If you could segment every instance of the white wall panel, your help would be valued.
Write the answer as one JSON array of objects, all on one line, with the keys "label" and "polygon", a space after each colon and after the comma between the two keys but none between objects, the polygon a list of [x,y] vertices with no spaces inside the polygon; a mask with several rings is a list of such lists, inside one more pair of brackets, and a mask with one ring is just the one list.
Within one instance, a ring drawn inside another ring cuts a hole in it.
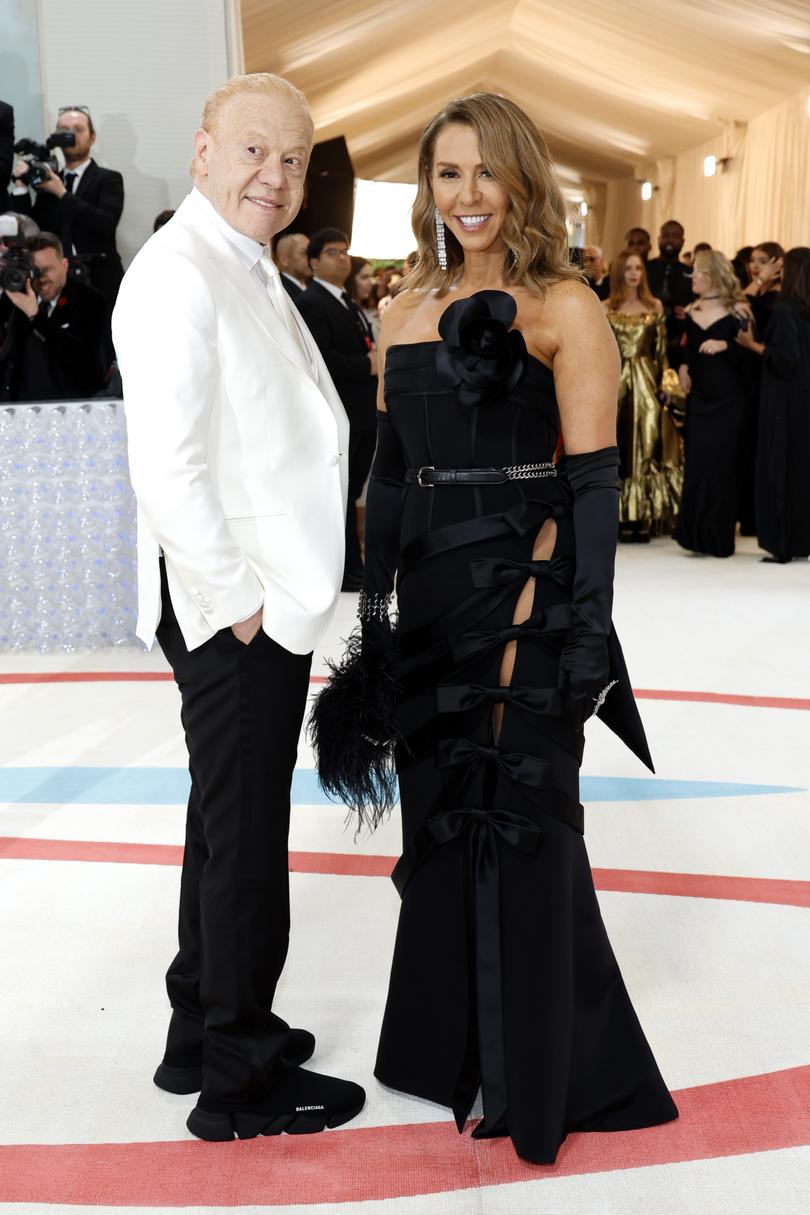
[{"label": "white wall panel", "polygon": [[188,168],[203,103],[208,93],[230,75],[229,37],[235,5],[227,0],[82,0],[81,4],[66,4],[61,0],[39,0],[40,53],[46,125],[51,130],[60,104],[87,104],[99,133],[94,154],[100,164],[120,171],[125,179],[126,205],[118,233],[118,247],[127,265],[151,231],[154,218],[164,208],[176,207],[190,188]]}]

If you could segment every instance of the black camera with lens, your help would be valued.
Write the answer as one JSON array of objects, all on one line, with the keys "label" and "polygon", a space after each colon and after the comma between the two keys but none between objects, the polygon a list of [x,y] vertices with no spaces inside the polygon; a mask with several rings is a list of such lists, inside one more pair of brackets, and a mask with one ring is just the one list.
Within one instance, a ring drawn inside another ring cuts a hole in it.
[{"label": "black camera with lens", "polygon": [[0,264],[0,289],[9,292],[25,292],[27,281],[32,281],[39,277],[41,272],[34,264],[31,253],[26,249],[15,243],[7,243]]},{"label": "black camera with lens", "polygon": [[16,178],[21,184],[36,188],[40,186],[48,179],[50,172],[58,172],[58,162],[51,152],[55,147],[63,148],[75,146],[75,132],[67,130],[57,130],[50,135],[44,144],[28,139],[20,139],[14,146],[14,151],[28,167],[26,172]]},{"label": "black camera with lens", "polygon": [[92,285],[92,263],[97,260],[97,255],[86,255],[74,254],[70,259],[67,275],[68,281],[83,283],[88,285]]}]

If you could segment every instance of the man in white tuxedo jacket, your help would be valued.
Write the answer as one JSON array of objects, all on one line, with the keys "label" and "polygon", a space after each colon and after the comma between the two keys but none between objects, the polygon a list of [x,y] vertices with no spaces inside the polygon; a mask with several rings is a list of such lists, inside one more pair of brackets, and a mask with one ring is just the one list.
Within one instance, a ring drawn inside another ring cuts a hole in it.
[{"label": "man in white tuxedo jacket", "polygon": [[186,1124],[200,1138],[220,1140],[291,1131],[316,1131],[345,1122],[364,1105],[360,1086],[301,1068],[315,1047],[313,1034],[289,1027],[271,1008],[286,955],[289,931],[288,838],[291,782],[308,690],[312,650],[331,619],[342,580],[347,484],[348,421],[318,350],[282,285],[269,254],[269,240],[294,219],[300,207],[314,131],[305,100],[288,82],[267,73],[233,78],[209,97],[195,141],[194,188],[171,219],[139,252],[123,281],[112,323],[123,383],[131,476],[138,503],[139,637],[151,647],[156,633],[181,692],[191,780],[180,903],[179,951],[166,976],[172,1013],[164,1057],[154,1081],[169,1092],[202,1093]]}]

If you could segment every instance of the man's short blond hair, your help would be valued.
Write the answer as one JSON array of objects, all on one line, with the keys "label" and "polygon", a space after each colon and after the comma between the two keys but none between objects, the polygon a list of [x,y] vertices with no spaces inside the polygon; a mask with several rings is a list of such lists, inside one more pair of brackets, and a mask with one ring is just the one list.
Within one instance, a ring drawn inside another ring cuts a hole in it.
[{"label": "man's short blond hair", "polygon": [[244,93],[286,96],[300,105],[312,126],[312,122],[306,97],[297,87],[282,77],[272,73],[263,72],[245,74],[232,77],[210,94],[204,104],[200,126],[207,131],[216,134],[219,117],[224,107],[233,96]]},{"label": "man's short blond hair", "polygon": [[[285,97],[297,103],[305,115],[311,131],[311,138],[314,138],[314,128],[307,100],[303,92],[286,79],[273,73],[262,72],[239,75],[230,78],[216,89],[211,92],[204,103],[200,125],[202,129],[216,136],[220,117],[224,108],[232,97],[241,94],[248,94]],[[191,177],[195,175],[194,160],[190,170]]]}]

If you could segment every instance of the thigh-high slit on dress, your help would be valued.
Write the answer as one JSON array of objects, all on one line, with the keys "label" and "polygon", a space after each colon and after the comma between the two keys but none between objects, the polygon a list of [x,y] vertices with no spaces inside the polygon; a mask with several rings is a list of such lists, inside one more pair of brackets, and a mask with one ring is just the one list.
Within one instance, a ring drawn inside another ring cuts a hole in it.
[{"label": "thigh-high slit on dress", "polygon": [[[384,1085],[448,1106],[462,1130],[480,1087],[485,1115],[473,1133],[478,1137],[510,1136],[518,1153],[531,1162],[552,1163],[568,1131],[622,1130],[662,1123],[678,1116],[629,999],[601,918],[585,846],[578,781],[584,738],[582,721],[560,686],[560,654],[571,623],[572,584],[576,560],[570,486],[554,460],[560,428],[552,372],[524,351],[500,385],[457,377],[461,356],[444,342],[430,341],[388,348],[385,373],[385,407],[401,452],[403,484],[396,545],[398,694],[396,763],[402,815],[403,852],[393,875],[402,903],[375,1074]],[[610,633],[611,677],[619,681],[602,708],[602,717],[648,762],[649,757],[615,633]],[[406,469],[513,468],[531,464],[546,475],[510,479],[501,484],[425,486],[407,483]]]}]

